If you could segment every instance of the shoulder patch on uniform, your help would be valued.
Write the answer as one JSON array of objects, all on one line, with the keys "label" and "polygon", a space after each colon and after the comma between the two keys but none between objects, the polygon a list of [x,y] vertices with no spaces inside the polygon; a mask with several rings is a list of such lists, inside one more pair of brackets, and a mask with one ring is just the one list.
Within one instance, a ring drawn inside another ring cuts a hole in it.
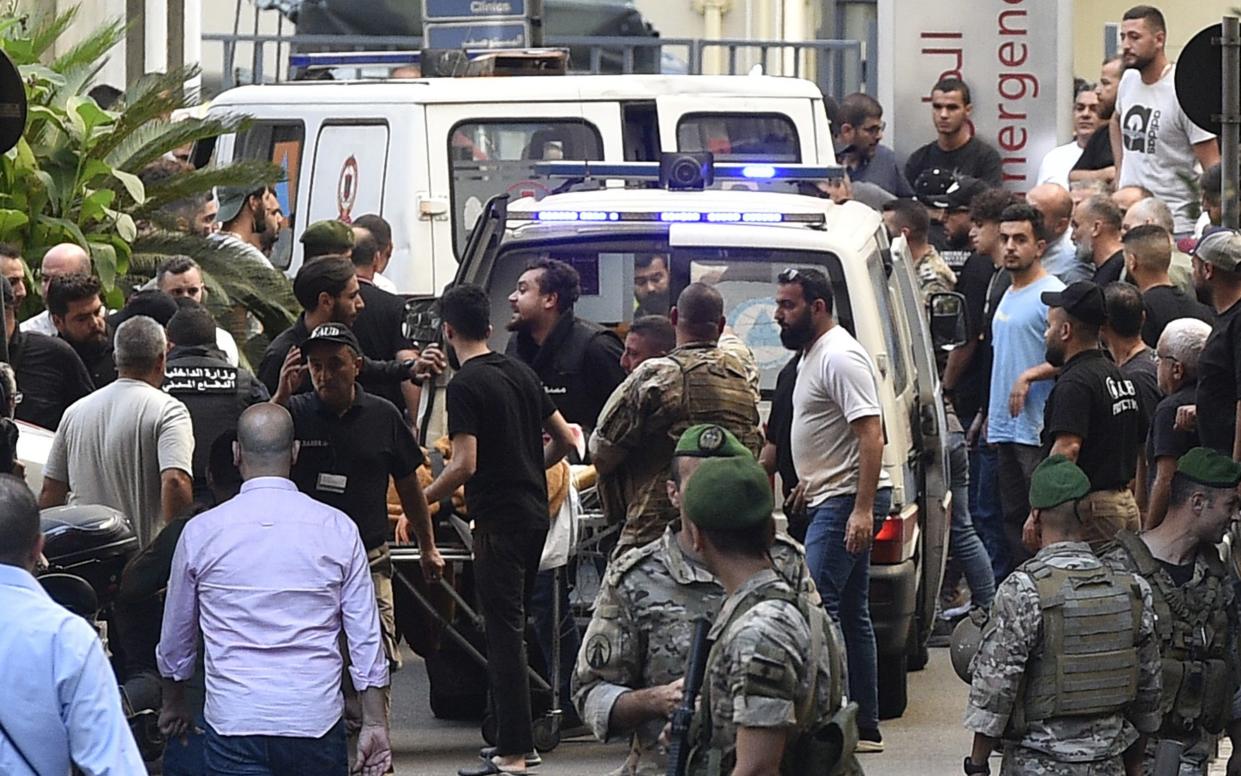
[{"label": "shoulder patch on uniform", "polygon": [[589,665],[596,670],[600,670],[608,664],[611,658],[612,647],[610,639],[605,633],[595,633],[587,642],[583,648]]}]

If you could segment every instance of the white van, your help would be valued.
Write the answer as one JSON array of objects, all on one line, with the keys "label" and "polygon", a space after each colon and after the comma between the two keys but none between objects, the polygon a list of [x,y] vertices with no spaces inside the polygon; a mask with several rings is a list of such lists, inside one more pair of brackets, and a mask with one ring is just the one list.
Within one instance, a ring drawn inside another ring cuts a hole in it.
[{"label": "white van", "polygon": [[484,203],[495,194],[508,193],[515,199],[549,193],[546,181],[535,180],[533,165],[542,160],[656,161],[662,151],[711,151],[718,162],[836,163],[821,91],[808,80],[765,76],[697,76],[617,75],[613,76],[541,76],[337,82],[319,81],[240,87],[221,94],[211,105],[209,115],[244,114],[255,119],[247,130],[218,139],[213,156],[219,164],[241,159],[269,160],[285,168],[288,180],[276,188],[285,214],[293,219],[292,251],[274,262],[293,275],[303,262],[299,234],[306,224],[322,219],[349,220],[367,213],[379,213],[393,225],[395,252],[386,274],[404,294],[436,294],[453,279],[464,242]]}]

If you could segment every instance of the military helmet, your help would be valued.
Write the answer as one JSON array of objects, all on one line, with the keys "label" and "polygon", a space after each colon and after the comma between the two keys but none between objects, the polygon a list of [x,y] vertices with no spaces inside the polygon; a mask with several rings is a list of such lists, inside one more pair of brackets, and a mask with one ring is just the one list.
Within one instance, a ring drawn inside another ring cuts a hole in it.
[{"label": "military helmet", "polygon": [[989,618],[988,613],[980,607],[975,607],[970,611],[969,615],[962,619],[953,630],[950,642],[950,657],[954,670],[961,679],[967,683],[972,681],[970,665],[980,645],[983,629]]}]

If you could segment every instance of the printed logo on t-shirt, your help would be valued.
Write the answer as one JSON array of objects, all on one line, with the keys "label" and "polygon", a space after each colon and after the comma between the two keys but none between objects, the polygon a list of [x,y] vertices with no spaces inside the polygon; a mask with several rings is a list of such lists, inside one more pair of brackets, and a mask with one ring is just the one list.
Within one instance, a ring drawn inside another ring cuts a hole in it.
[{"label": "printed logo on t-shirt", "polygon": [[1132,381],[1126,378],[1118,381],[1108,376],[1105,381],[1106,386],[1113,400],[1112,409],[1112,415],[1117,416],[1124,412],[1131,410],[1135,412],[1139,411],[1136,396],[1136,390]]},{"label": "printed logo on t-shirt", "polygon": [[1127,110],[1122,123],[1123,144],[1126,151],[1148,154],[1156,154],[1156,140],[1160,121],[1161,111],[1156,108],[1139,105],[1134,105]]}]

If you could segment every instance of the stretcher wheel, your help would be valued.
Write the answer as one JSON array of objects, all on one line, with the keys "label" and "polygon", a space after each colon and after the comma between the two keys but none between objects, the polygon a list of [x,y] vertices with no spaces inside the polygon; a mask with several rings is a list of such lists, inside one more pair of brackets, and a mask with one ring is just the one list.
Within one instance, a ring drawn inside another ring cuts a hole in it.
[{"label": "stretcher wheel", "polygon": [[532,728],[535,749],[542,753],[553,751],[557,747],[561,739],[560,721],[561,717],[557,714],[549,714],[534,720]]}]

